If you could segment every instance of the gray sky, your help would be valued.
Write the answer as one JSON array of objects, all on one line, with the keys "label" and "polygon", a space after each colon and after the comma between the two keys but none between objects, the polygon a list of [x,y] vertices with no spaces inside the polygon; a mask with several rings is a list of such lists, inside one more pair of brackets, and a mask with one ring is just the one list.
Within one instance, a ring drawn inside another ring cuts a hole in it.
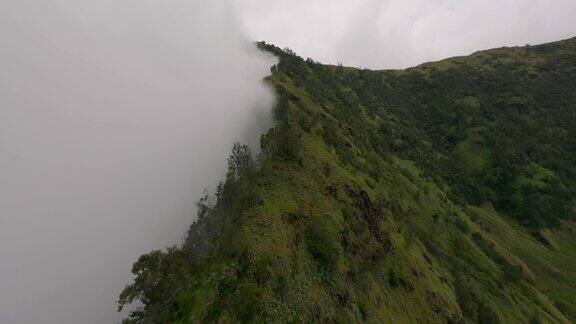
[{"label": "gray sky", "polygon": [[119,320],[114,307],[119,292],[128,281],[131,264],[142,253],[179,242],[194,217],[194,204],[205,188],[212,189],[224,174],[227,156],[234,141],[239,140],[256,146],[260,133],[270,126],[270,110],[275,100],[272,92],[261,82],[276,59],[255,51],[250,40],[262,40],[290,47],[302,55],[325,62],[377,68],[401,67],[496,46],[546,42],[576,35],[576,0],[415,0],[409,1],[335,0],[209,0],[0,0],[0,237],[0,323],[107,323]]},{"label": "gray sky", "polygon": [[572,0],[349,0],[345,1],[323,0],[242,0],[242,19],[250,35],[254,38],[276,43],[280,46],[288,46],[302,56],[328,63],[342,62],[346,65],[375,68],[399,68],[413,66],[427,61],[468,54],[478,50],[496,47],[543,43],[576,36],[576,1]]},{"label": "gray sky", "polygon": [[109,323],[119,319],[115,304],[121,290],[128,282],[132,263],[144,252],[179,242],[195,215],[194,204],[205,188],[213,189],[224,174],[228,155],[235,140],[256,144],[260,132],[271,123],[270,110],[275,97],[262,81],[276,60],[257,51],[240,30],[233,8],[227,1],[83,0],[1,0],[0,5],[0,226],[0,323]]}]

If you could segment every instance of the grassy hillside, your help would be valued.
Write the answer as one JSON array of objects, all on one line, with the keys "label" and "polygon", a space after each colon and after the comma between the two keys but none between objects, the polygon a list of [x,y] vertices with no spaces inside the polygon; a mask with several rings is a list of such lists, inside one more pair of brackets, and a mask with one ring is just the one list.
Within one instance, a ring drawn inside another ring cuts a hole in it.
[{"label": "grassy hillside", "polygon": [[263,43],[259,46],[281,58],[268,81],[275,87],[279,100],[274,112],[278,125],[261,138],[262,153],[254,157],[245,146],[237,144],[230,158],[227,179],[213,196],[200,200],[198,220],[191,226],[186,243],[181,247],[144,254],[133,267],[136,279],[120,296],[120,307],[137,299],[143,303],[129,321],[142,322],[322,322],[457,323],[568,323],[576,321],[576,224],[573,220],[576,174],[576,39],[546,45],[492,50],[399,71],[373,71],[322,65]]}]

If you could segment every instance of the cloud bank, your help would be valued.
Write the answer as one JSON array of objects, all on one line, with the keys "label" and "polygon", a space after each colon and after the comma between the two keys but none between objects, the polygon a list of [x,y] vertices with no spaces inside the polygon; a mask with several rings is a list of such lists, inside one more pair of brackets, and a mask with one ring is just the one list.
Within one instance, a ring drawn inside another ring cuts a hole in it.
[{"label": "cloud bank", "polygon": [[0,158],[0,323],[106,323],[119,321],[114,305],[120,291],[128,281],[131,264],[142,252],[178,243],[195,216],[194,203],[205,187],[211,189],[224,174],[228,154],[234,141],[256,144],[262,131],[270,122],[270,110],[274,100],[272,92],[261,82],[275,62],[273,58],[257,51],[242,31],[231,1],[77,0],[3,0],[0,6]]},{"label": "cloud bank", "polygon": [[453,56],[470,54],[475,51],[496,47],[543,43],[576,36],[576,1],[572,0],[357,0],[341,1],[319,0],[312,1],[298,0],[269,0],[264,3],[260,0],[244,0],[242,8],[243,21],[254,38],[274,42],[281,46],[288,46],[304,57],[310,57],[325,63],[342,63],[352,66],[375,68],[403,68],[429,61]]}]

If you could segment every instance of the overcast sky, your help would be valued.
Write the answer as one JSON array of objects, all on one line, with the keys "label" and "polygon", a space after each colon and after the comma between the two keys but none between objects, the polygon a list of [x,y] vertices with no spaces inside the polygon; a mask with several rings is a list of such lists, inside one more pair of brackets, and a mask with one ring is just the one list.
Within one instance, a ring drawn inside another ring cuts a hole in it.
[{"label": "overcast sky", "polygon": [[120,292],[129,281],[131,265],[142,253],[179,243],[195,217],[195,203],[205,188],[213,189],[224,176],[228,156],[235,141],[258,145],[260,133],[271,125],[270,111],[274,100],[273,92],[262,82],[276,59],[259,51],[242,31],[230,1],[144,0],[0,0],[0,214],[0,323],[96,324],[120,321],[115,306]]},{"label": "overcast sky", "polygon": [[346,65],[375,68],[397,68],[413,66],[427,61],[468,54],[478,50],[507,46],[543,43],[576,36],[576,0],[348,0],[344,1],[322,0],[240,0],[242,19],[250,35],[254,38],[275,43],[282,47],[288,46],[302,56],[328,63],[342,62]]},{"label": "overcast sky", "polygon": [[0,0],[0,205],[0,323],[107,323],[120,320],[114,309],[118,294],[128,281],[131,264],[144,252],[179,243],[194,217],[194,203],[206,188],[213,188],[224,175],[228,155],[234,141],[239,140],[257,147],[260,134],[270,126],[274,94],[261,80],[268,75],[275,58],[255,50],[252,40],[262,40],[294,49],[298,54],[324,62],[376,68],[402,67],[497,46],[547,42],[576,36],[576,0],[559,0],[247,0]]}]

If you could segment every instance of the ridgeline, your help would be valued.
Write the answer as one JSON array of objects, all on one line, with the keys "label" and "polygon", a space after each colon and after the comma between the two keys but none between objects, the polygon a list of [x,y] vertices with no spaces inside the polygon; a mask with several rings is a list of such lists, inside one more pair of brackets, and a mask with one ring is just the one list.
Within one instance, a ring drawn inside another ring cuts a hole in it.
[{"label": "ridgeline", "polygon": [[267,81],[275,88],[279,100],[274,111],[276,126],[261,138],[261,153],[255,157],[245,145],[236,144],[230,157],[227,177],[213,196],[198,201],[198,220],[191,226],[184,246],[144,254],[134,265],[135,281],[120,294],[120,307],[139,299],[143,304],[126,322],[150,323],[239,322],[533,323],[576,323],[576,225],[574,221],[576,189],[576,38],[544,45],[494,49],[401,70],[376,71],[324,65],[300,58],[292,52],[260,42],[259,47],[280,58]]}]

